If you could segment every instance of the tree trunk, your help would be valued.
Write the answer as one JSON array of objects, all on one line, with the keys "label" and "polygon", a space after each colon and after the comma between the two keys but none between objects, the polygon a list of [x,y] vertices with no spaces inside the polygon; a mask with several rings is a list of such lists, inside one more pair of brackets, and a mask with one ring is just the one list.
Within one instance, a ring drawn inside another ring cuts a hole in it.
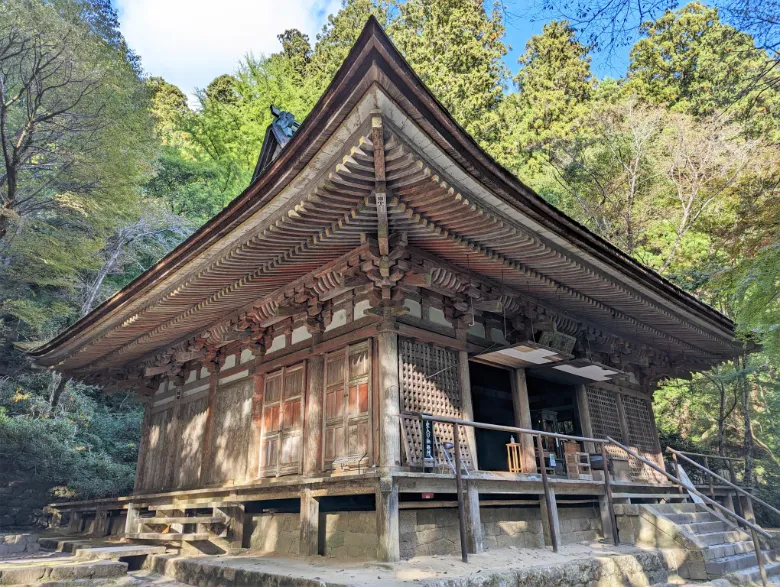
[{"label": "tree trunk", "polygon": [[741,365],[737,362],[740,368],[740,373],[739,378],[742,391],[742,408],[744,423],[744,439],[743,443],[745,462],[744,482],[748,487],[752,487],[754,479],[753,470],[753,451],[754,447],[752,426],[750,412],[750,386],[747,377],[747,358],[743,356],[741,360]]},{"label": "tree trunk", "polygon": [[[53,371],[52,378],[52,389],[49,400],[50,408],[55,408],[59,403],[61,395],[64,390],[68,380],[61,374]],[[54,378],[58,378],[57,382]]]}]

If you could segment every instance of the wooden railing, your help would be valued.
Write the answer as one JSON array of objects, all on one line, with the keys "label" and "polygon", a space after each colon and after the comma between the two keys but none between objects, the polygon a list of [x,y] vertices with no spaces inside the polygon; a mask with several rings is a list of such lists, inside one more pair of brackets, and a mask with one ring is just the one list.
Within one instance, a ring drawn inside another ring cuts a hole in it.
[{"label": "wooden railing", "polygon": [[420,413],[405,412],[401,416],[416,418],[427,421],[452,425],[455,457],[455,471],[462,560],[468,562],[466,534],[466,517],[463,490],[461,454],[458,426],[468,426],[472,428],[508,432],[521,436],[525,435],[533,437],[540,459],[540,471],[551,545],[555,553],[559,550],[559,538],[557,530],[557,510],[553,493],[544,461],[543,438],[548,438],[595,444],[599,446],[603,465],[603,479],[613,541],[616,546],[619,542],[607,457],[606,446],[609,442],[601,439],[546,432],[516,427],[483,423]]},{"label": "wooden railing", "polygon": [[[592,444],[599,447],[603,463],[604,489],[607,501],[613,541],[615,545],[619,544],[606,447],[612,445],[656,472],[678,487],[699,498],[706,504],[732,519],[740,526],[748,529],[752,537],[757,562],[764,586],[768,585],[759,536],[769,539],[771,535],[757,525],[714,500],[714,494],[708,497],[691,484],[681,480],[677,460],[678,456],[710,476],[724,483],[738,493],[768,508],[780,516],[779,510],[691,459],[679,450],[667,449],[675,460],[675,476],[634,450],[611,438],[601,439],[546,432],[518,427],[483,423],[421,413],[406,412],[401,416],[409,418],[418,418],[423,422],[450,424],[453,428],[453,446],[455,457],[455,472],[462,561],[468,562],[466,531],[466,509],[463,491],[462,459],[459,426],[466,426],[478,429],[501,431],[516,434],[521,438],[525,435],[533,438],[539,460],[538,467],[542,482],[551,544],[555,553],[559,550],[559,539],[557,531],[557,510],[544,459],[543,438],[558,439]],[[695,454],[691,456],[706,456]]]}]

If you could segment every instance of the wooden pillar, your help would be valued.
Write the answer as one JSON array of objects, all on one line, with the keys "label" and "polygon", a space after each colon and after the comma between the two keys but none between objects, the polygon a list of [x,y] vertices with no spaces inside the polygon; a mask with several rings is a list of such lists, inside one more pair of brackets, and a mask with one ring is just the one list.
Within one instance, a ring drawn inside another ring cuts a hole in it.
[{"label": "wooden pillar", "polygon": [[561,535],[555,490],[551,488],[547,495],[543,495],[540,500],[542,524],[544,534],[545,544],[551,546],[557,551],[556,546],[560,545],[561,541],[560,539]]},{"label": "wooden pillar", "polygon": [[303,471],[304,475],[313,475],[321,470],[323,418],[324,368],[324,356],[312,356],[307,362],[308,378],[308,386],[305,407],[306,412],[305,417]]},{"label": "wooden pillar", "polygon": [[615,397],[618,411],[618,418],[624,442],[626,446],[631,446],[628,421],[622,399],[622,394],[618,393],[615,393]]},{"label": "wooden pillar", "polygon": [[176,395],[173,402],[171,418],[166,425],[164,439],[164,443],[171,443],[165,449],[166,464],[164,468],[165,478],[163,485],[164,488],[172,488],[175,486],[177,453],[179,449],[179,444],[178,423],[181,404],[179,395],[181,392],[181,386],[173,385],[170,382],[166,384],[166,391],[173,391]]},{"label": "wooden pillar", "polygon": [[467,551],[470,553],[475,554],[483,552],[483,540],[479,501],[479,494],[477,488],[470,479],[467,483],[466,499]]},{"label": "wooden pillar", "polygon": [[599,496],[599,510],[602,528],[602,534],[604,540],[612,541],[613,537],[612,522],[612,518],[609,507],[609,503],[607,494]]},{"label": "wooden pillar", "polygon": [[214,363],[208,363],[207,367],[210,371],[208,399],[208,405],[206,413],[206,421],[204,427],[201,462],[200,479],[200,484],[204,485],[208,483],[210,479],[211,467],[211,456],[213,440],[212,441],[214,426],[214,414],[216,407],[216,397],[219,366]]},{"label": "wooden pillar", "polygon": [[144,413],[141,428],[141,438],[136,469],[136,474],[134,482],[134,492],[140,492],[144,486],[144,472],[148,449],[148,429],[150,425],[152,401],[152,396],[144,398]]},{"label": "wooden pillar", "polygon": [[92,536],[100,538],[105,537],[108,533],[108,510],[101,506],[98,506],[96,510],[96,514],[92,532]]},{"label": "wooden pillar", "polygon": [[[525,368],[513,369],[512,383],[513,403],[516,426],[525,429],[532,429],[532,422],[528,394]],[[535,455],[534,440],[531,435],[521,434],[520,438],[516,438],[516,441],[521,444],[522,452],[521,465],[523,473],[536,473],[536,460]]]},{"label": "wooden pillar", "polygon": [[[576,385],[576,395],[580,421],[582,436],[589,437],[593,437],[592,423],[587,396],[586,385]],[[596,453],[596,448],[593,442],[586,442],[584,448],[585,452],[592,453]]]},{"label": "wooden pillar", "polygon": [[81,531],[82,514],[81,512],[71,511],[69,522],[67,529],[67,534],[76,534]]},{"label": "wooden pillar", "polygon": [[377,551],[378,560],[384,562],[394,562],[400,560],[399,502],[398,497],[398,485],[392,477],[380,478],[376,494],[376,505],[378,544]]},{"label": "wooden pillar", "polygon": [[245,528],[245,506],[243,504],[235,506],[214,508],[215,513],[223,514],[227,519],[227,540],[230,546],[230,554],[238,553],[243,547]]},{"label": "wooden pillar", "polygon": [[57,529],[61,527],[62,521],[62,513],[58,510],[54,510],[50,522],[49,527]]},{"label": "wooden pillar", "polygon": [[319,499],[313,496],[311,488],[306,487],[301,490],[300,517],[300,529],[299,554],[303,556],[314,556],[318,554],[319,538]]},{"label": "wooden pillar", "polygon": [[248,448],[249,452],[247,458],[247,476],[248,480],[254,480],[260,478],[260,459],[262,427],[262,413],[263,397],[264,379],[263,375],[254,375],[254,391],[252,401],[252,419],[250,436],[251,440]]},{"label": "wooden pillar", "polygon": [[400,446],[400,423],[399,418],[400,410],[398,360],[398,335],[394,332],[386,330],[378,333],[379,383],[380,387],[378,396],[380,400],[380,435],[379,439],[380,451],[380,467],[386,471],[399,465],[401,457]]},{"label": "wooden pillar", "polygon": [[138,506],[132,503],[128,503],[124,534],[126,535],[136,533],[138,532],[138,527],[139,517]]},{"label": "wooden pillar", "polygon": [[[459,351],[459,376],[461,387],[461,399],[463,416],[463,420],[474,421],[474,413],[470,382],[470,376],[468,354],[466,351]],[[469,452],[473,465],[474,471],[478,470],[477,449],[476,445],[475,430],[472,426],[465,427],[466,436],[469,447]]]},{"label": "wooden pillar", "polygon": [[743,518],[751,522],[755,522],[755,515],[752,500],[745,496],[741,495],[740,494],[739,499],[743,514]]}]

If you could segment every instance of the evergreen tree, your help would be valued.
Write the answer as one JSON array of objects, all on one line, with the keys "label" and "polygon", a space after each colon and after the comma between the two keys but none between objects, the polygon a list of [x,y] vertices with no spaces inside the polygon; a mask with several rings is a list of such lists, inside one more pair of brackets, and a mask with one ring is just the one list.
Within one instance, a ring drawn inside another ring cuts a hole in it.
[{"label": "evergreen tree", "polygon": [[776,142],[780,137],[780,93],[775,86],[755,83],[755,74],[773,65],[767,52],[756,48],[751,36],[722,23],[717,10],[695,2],[674,12],[669,11],[657,20],[643,24],[641,30],[644,36],[632,47],[627,88],[643,100],[668,106],[676,110],[699,116],[722,114],[746,124],[746,130],[752,134],[764,134]]},{"label": "evergreen tree", "polygon": [[[522,67],[514,79],[518,91],[507,97],[502,109],[503,116],[502,135],[494,150],[501,161],[511,169],[519,173],[538,153],[544,161],[544,152],[553,140],[571,135],[579,118],[585,113],[595,85],[590,66],[591,60],[588,49],[577,40],[574,30],[564,21],[554,21],[545,25],[540,35],[533,36],[526,46],[526,51],[518,60]],[[533,175],[538,169],[538,160],[526,173]]]},{"label": "evergreen tree", "polygon": [[497,140],[499,125],[498,108],[503,96],[507,72],[502,60],[508,50],[502,40],[505,30],[500,4],[495,3],[489,13],[485,8],[485,3],[479,0],[408,0],[397,4],[397,16],[390,25],[391,38],[423,81],[469,134],[483,145]]}]

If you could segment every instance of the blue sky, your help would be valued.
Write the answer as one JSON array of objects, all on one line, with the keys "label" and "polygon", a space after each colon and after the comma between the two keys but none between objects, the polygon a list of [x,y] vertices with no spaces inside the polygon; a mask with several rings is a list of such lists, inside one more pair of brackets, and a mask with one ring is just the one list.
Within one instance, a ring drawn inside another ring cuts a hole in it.
[{"label": "blue sky", "polygon": [[[192,96],[196,88],[203,88],[218,75],[234,71],[237,63],[247,53],[268,54],[279,49],[276,35],[288,28],[299,28],[313,39],[330,13],[337,11],[341,0],[218,0],[112,0],[118,11],[121,29],[131,48],[141,57],[144,68],[150,75],[161,76]],[[537,19],[529,8],[529,0],[511,0],[506,2],[507,43],[513,47],[505,61],[512,72],[517,72],[517,60],[530,36],[541,32],[543,22]],[[594,70],[599,75],[620,76],[625,69],[625,56],[610,63],[594,60]]]}]

